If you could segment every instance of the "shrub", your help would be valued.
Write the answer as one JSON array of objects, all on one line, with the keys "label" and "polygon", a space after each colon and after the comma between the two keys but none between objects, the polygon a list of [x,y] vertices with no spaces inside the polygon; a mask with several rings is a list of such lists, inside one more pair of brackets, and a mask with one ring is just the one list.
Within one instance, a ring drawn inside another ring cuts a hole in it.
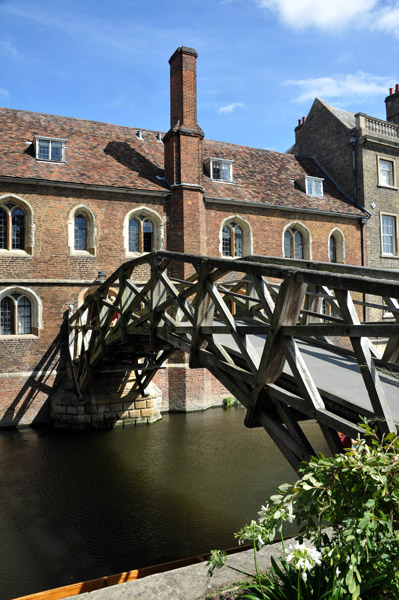
[{"label": "shrub", "polygon": [[[311,594],[316,583],[326,580],[326,586],[319,598],[360,600],[367,598],[379,600],[399,598],[399,438],[390,433],[382,441],[365,421],[362,425],[366,440],[359,438],[353,446],[344,453],[328,458],[321,455],[301,464],[299,472],[302,478],[293,484],[283,484],[260,511],[258,520],[243,527],[236,535],[240,544],[248,540],[253,544],[255,561],[257,549],[274,541],[277,533],[282,537],[284,521],[295,521],[297,526],[296,549],[285,555],[280,568],[274,560],[270,574],[262,579],[255,562],[257,576],[255,585],[261,590],[260,595],[245,597],[270,599],[285,598],[318,598]],[[273,596],[267,590],[272,583],[275,590],[287,587],[290,581],[295,588],[296,596]],[[301,546],[305,539],[311,544],[318,554],[316,560]]]}]

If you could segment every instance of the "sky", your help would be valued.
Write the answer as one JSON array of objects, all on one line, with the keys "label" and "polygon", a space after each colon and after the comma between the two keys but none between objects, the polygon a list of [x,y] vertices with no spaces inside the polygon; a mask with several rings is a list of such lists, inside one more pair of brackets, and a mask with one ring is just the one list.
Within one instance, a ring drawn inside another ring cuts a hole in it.
[{"label": "sky", "polygon": [[169,59],[178,46],[189,46],[197,50],[198,121],[206,138],[284,152],[294,143],[294,129],[300,118],[307,115],[316,96],[333,106],[385,119],[385,98],[399,80],[399,0],[61,0],[0,0],[0,106],[92,120],[164,132],[169,129]]}]

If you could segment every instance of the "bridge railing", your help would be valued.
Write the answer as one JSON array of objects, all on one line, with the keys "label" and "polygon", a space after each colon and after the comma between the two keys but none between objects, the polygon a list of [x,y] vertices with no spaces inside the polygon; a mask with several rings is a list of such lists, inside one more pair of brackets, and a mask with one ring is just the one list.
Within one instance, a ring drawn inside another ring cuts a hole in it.
[{"label": "bridge railing", "polygon": [[[77,392],[81,397],[90,378],[98,369],[124,366],[135,371],[137,389],[144,390],[160,367],[175,350],[182,350],[190,355],[190,366],[207,368],[247,408],[246,425],[250,426],[263,425],[293,465],[310,453],[309,444],[298,427],[299,416],[318,419],[331,448],[339,449],[337,430],[353,436],[357,434],[359,413],[376,419],[381,432],[397,430],[380,377],[379,366],[392,371],[399,369],[399,273],[336,264],[253,256],[240,260],[206,257],[159,251],[124,263],[108,279],[69,319],[69,347],[72,370]],[[321,343],[330,348],[346,353],[355,365],[369,401],[366,408],[318,387],[298,340]],[[380,314],[389,309],[394,319],[363,322],[364,311],[378,310]],[[369,338],[383,338],[388,341],[382,355]],[[146,268],[148,275],[145,281],[136,278]]]}]

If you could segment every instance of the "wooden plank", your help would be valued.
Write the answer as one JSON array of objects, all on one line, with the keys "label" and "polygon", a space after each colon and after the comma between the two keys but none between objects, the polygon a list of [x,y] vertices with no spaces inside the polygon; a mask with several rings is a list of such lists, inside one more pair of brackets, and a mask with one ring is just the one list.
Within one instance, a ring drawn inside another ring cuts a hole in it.
[{"label": "wooden plank", "polygon": [[[377,425],[380,431],[388,431],[396,433],[397,429],[387,402],[375,364],[371,353],[370,346],[365,339],[351,338],[352,345],[357,359],[359,368],[363,378],[375,415],[378,419]],[[354,323],[358,322],[358,317],[350,296],[349,291],[335,290],[336,296],[340,305],[341,313],[345,320]]]}]

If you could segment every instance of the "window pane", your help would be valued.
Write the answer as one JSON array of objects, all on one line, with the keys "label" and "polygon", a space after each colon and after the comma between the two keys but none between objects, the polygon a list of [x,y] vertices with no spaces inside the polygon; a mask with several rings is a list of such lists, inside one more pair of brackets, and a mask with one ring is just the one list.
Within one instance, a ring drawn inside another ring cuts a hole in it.
[{"label": "window pane", "polygon": [[129,251],[132,252],[138,252],[140,251],[139,244],[139,223],[135,220],[137,219],[131,219],[129,222]]},{"label": "window pane", "polygon": [[380,170],[379,177],[379,183],[383,185],[393,186],[393,165],[392,161],[384,160],[380,160],[379,165]]},{"label": "window pane", "polygon": [[294,236],[295,248],[295,258],[298,259],[303,259],[303,239],[301,233],[298,231],[296,231]]},{"label": "window pane", "polygon": [[387,254],[396,255],[396,235],[395,218],[392,216],[382,215],[382,235],[383,253]]},{"label": "window pane", "polygon": [[224,181],[231,181],[231,164],[226,162],[222,162],[221,165],[221,179]]},{"label": "window pane", "polygon": [[21,296],[18,301],[17,306],[18,328],[18,334],[31,334],[31,304],[29,299],[25,296]]},{"label": "window pane", "polygon": [[215,179],[220,180],[221,178],[221,162],[219,161],[212,161],[212,178]]},{"label": "window pane", "polygon": [[225,226],[224,225],[222,232],[222,252],[223,256],[231,256],[231,232],[229,227]]},{"label": "window pane", "polygon": [[62,142],[56,141],[52,141],[51,144],[51,160],[58,161],[62,161]]},{"label": "window pane", "polygon": [[12,211],[12,249],[24,249],[25,245],[25,240],[24,242],[25,234],[25,219],[24,214],[22,210],[17,208]]},{"label": "window pane", "polygon": [[14,334],[14,303],[10,297],[5,297],[0,304],[0,335],[9,335]]},{"label": "window pane", "polygon": [[329,258],[331,262],[337,262],[337,244],[334,235],[330,235],[329,246]]},{"label": "window pane", "polygon": [[292,258],[292,235],[290,231],[291,230],[286,230],[284,236],[284,257],[287,258]]},{"label": "window pane", "polygon": [[8,225],[8,216],[6,211],[2,208],[0,208],[0,248],[3,249],[7,249],[7,241],[8,233],[7,235]]},{"label": "window pane", "polygon": [[145,219],[142,224],[143,230],[143,251],[146,252],[151,252],[153,248],[153,226],[151,221],[147,219]]},{"label": "window pane", "polygon": [[49,140],[39,140],[38,143],[38,157],[39,159],[48,160],[50,159],[50,144]]},{"label": "window pane", "polygon": [[241,229],[237,224],[234,229],[234,233],[235,251],[235,256],[238,257],[242,257],[243,253],[242,248],[242,231]]},{"label": "window pane", "polygon": [[77,215],[75,218],[75,229],[74,246],[75,250],[87,250],[87,221],[85,215]]}]

